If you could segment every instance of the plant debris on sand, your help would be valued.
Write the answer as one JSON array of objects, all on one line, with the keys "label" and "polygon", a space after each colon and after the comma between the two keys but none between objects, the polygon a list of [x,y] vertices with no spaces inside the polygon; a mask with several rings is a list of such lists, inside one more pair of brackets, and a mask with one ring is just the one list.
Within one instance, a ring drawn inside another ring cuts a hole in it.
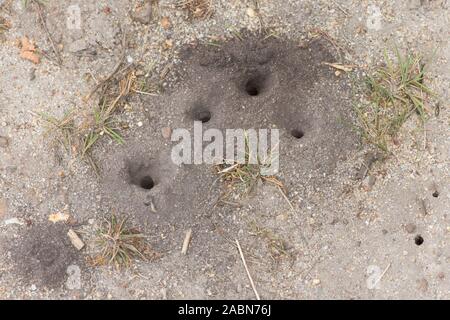
[{"label": "plant debris on sand", "polygon": [[194,18],[205,19],[211,17],[212,13],[213,13],[211,0],[181,0],[177,3],[177,7],[183,9],[187,10],[190,18]]},{"label": "plant debris on sand", "polygon": [[219,202],[229,203],[228,198],[238,199],[249,194],[260,180],[271,183],[279,187],[284,193],[284,185],[274,175],[268,176],[262,174],[263,170],[269,167],[275,159],[274,157],[279,157],[274,152],[270,152],[267,157],[267,159],[262,159],[258,156],[255,156],[256,161],[253,165],[250,160],[253,156],[251,153],[248,134],[245,131],[244,145],[245,151],[244,155],[245,159],[244,163],[240,163],[236,162],[232,164],[226,164],[225,162],[214,167],[221,180],[227,183],[227,189],[219,200]]},{"label": "plant debris on sand", "polygon": [[367,77],[366,81],[367,87],[367,96],[370,103],[361,105],[356,108],[362,127],[363,137],[369,142],[375,145],[384,151],[388,151],[388,146],[390,141],[397,133],[406,120],[413,114],[418,114],[422,123],[426,120],[429,109],[426,103],[428,97],[434,94],[424,83],[425,73],[425,66],[422,61],[422,57],[416,54],[409,53],[404,56],[396,49],[396,54],[397,62],[392,61],[386,54],[386,66],[381,67],[376,70],[373,75]]},{"label": "plant debris on sand", "polygon": [[97,242],[100,252],[93,260],[93,264],[97,266],[101,265],[112,264],[118,269],[131,266],[134,258],[139,258],[147,261],[149,256],[155,256],[156,254],[145,241],[145,236],[135,229],[127,227],[127,219],[112,215],[109,219],[105,219],[101,228],[98,232]]}]

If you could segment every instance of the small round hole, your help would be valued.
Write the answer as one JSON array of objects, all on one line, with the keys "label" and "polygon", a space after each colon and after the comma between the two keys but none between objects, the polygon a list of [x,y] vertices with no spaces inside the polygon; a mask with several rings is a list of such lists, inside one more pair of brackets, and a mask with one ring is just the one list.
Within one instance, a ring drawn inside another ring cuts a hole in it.
[{"label": "small round hole", "polygon": [[211,117],[211,113],[209,111],[205,110],[201,111],[197,111],[194,116],[195,120],[197,121],[201,121],[202,123],[206,123],[210,121]]},{"label": "small round hole", "polygon": [[422,236],[418,235],[417,235],[414,240],[415,244],[419,246],[423,244],[424,240]]},{"label": "small round hole", "polygon": [[294,138],[299,139],[300,139],[304,136],[304,132],[301,130],[297,129],[293,129],[292,131],[291,129],[291,134]]},{"label": "small round hole", "polygon": [[249,83],[247,83],[246,88],[246,92],[251,96],[257,96],[259,93],[259,89],[255,86]]},{"label": "small round hole", "polygon": [[258,78],[253,78],[249,80],[248,80],[245,85],[245,91],[248,95],[252,96],[256,96],[260,94],[262,85],[261,86],[261,82],[262,80]]},{"label": "small round hole", "polygon": [[140,180],[139,184],[141,188],[148,190],[152,189],[154,186],[155,185],[153,180],[152,177],[148,176],[145,176]]},{"label": "small round hole", "polygon": [[434,191],[432,195],[432,196],[436,198],[439,197],[439,192],[438,191]]}]

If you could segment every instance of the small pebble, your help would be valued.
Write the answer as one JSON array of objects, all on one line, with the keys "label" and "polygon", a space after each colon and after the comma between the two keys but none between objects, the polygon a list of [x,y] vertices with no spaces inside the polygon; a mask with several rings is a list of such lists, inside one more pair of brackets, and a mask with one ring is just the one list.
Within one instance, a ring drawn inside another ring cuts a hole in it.
[{"label": "small pebble", "polygon": [[5,226],[6,225],[24,225],[24,223],[20,220],[17,218],[11,218],[4,221]]},{"label": "small pebble", "polygon": [[0,220],[1,218],[1,217],[5,215],[7,211],[7,205],[6,200],[0,197]]},{"label": "small pebble", "polygon": [[423,279],[417,280],[418,288],[420,291],[425,292],[428,290],[428,282],[425,278],[421,278]]},{"label": "small pebble", "polygon": [[9,166],[8,166],[4,169],[9,173],[15,173],[17,170],[17,166],[11,165]]},{"label": "small pebble", "polygon": [[249,7],[249,9],[248,7],[246,11],[247,15],[251,18],[254,18],[256,16],[256,12],[253,8]]},{"label": "small pebble", "polygon": [[313,279],[312,284],[313,282],[313,285],[317,286],[318,285],[322,282],[321,281],[320,279]]},{"label": "small pebble", "polygon": [[35,67],[34,69],[33,67],[30,71],[29,76],[30,81],[33,81],[36,77],[35,73],[36,71]]},{"label": "small pebble", "polygon": [[276,216],[276,220],[279,221],[286,221],[288,217],[287,214],[283,213],[284,214],[280,214]]},{"label": "small pebble", "polygon": [[9,141],[8,138],[1,136],[0,137],[0,147],[3,147],[4,148],[8,146],[9,145]]},{"label": "small pebble", "polygon": [[151,22],[152,14],[152,4],[150,1],[146,1],[144,5],[141,7],[136,8],[136,10],[130,12],[131,18],[135,21],[144,24],[148,24]]},{"label": "small pebble", "polygon": [[169,139],[171,138],[172,130],[170,127],[165,127],[161,129],[161,131],[163,138],[168,140]]},{"label": "small pebble", "polygon": [[377,179],[373,176],[369,175],[363,180],[361,184],[362,188],[366,191],[370,191],[374,185],[376,180]]},{"label": "small pebble", "polygon": [[407,223],[409,224],[405,225],[405,230],[409,233],[411,234],[415,232],[416,230],[416,225],[412,223]]}]

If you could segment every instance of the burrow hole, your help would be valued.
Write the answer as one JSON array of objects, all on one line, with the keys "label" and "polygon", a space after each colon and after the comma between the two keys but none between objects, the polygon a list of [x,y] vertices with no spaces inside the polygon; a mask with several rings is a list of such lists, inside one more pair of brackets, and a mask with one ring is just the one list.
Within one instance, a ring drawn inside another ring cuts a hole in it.
[{"label": "burrow hole", "polygon": [[423,244],[424,240],[422,236],[421,235],[417,235],[414,239],[415,244],[419,246]]},{"label": "burrow hole", "polygon": [[143,177],[139,180],[139,186],[144,189],[147,190],[148,190],[152,189],[155,185],[154,181],[152,177],[148,175],[147,175]]},{"label": "burrow hole", "polygon": [[299,139],[303,138],[304,134],[304,132],[302,130],[298,129],[292,129],[291,132],[291,136],[297,139]]},{"label": "burrow hole", "polygon": [[203,122],[201,123],[206,123],[210,121],[212,116],[210,111],[206,110],[199,110],[194,112],[194,120],[199,121]]},{"label": "burrow hole", "polygon": [[250,96],[257,96],[262,92],[264,84],[264,78],[261,76],[255,76],[248,79],[245,83],[245,92]]},{"label": "burrow hole", "polygon": [[437,190],[433,192],[432,195],[433,197],[438,198],[439,197],[439,193]]}]

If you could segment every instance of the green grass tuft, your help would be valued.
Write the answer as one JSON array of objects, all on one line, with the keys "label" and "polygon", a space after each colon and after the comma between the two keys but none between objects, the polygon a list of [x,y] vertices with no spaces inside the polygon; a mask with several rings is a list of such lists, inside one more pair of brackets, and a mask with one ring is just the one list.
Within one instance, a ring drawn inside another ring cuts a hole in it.
[{"label": "green grass tuft", "polygon": [[269,159],[261,159],[257,156],[257,163],[253,164],[249,163],[249,159],[251,158],[248,135],[246,133],[244,142],[245,152],[245,163],[223,164],[216,165],[215,168],[216,172],[219,176],[228,186],[227,190],[220,198],[219,202],[227,203],[229,198],[241,198],[248,195],[256,185],[259,180],[262,180],[276,185],[284,190],[283,184],[275,176],[265,176],[261,175],[261,171],[265,166],[269,166],[277,155],[272,152],[268,154]]},{"label": "green grass tuft", "polygon": [[366,91],[369,103],[358,106],[356,109],[362,129],[363,137],[369,142],[375,145],[384,151],[388,151],[390,142],[397,134],[400,128],[411,115],[417,114],[422,123],[426,121],[428,113],[426,102],[428,97],[434,95],[432,91],[424,84],[425,74],[425,66],[422,61],[422,57],[418,55],[409,53],[403,57],[397,49],[396,51],[396,61],[391,60],[385,53],[385,66],[379,68],[371,75],[366,78]]},{"label": "green grass tuft", "polygon": [[112,264],[118,269],[123,267],[127,268],[131,266],[134,258],[147,259],[146,255],[150,249],[146,242],[143,234],[136,230],[128,227],[126,218],[119,218],[113,215],[109,219],[105,219],[101,227],[98,231],[97,244],[101,252],[94,258],[93,265],[103,265]]}]

